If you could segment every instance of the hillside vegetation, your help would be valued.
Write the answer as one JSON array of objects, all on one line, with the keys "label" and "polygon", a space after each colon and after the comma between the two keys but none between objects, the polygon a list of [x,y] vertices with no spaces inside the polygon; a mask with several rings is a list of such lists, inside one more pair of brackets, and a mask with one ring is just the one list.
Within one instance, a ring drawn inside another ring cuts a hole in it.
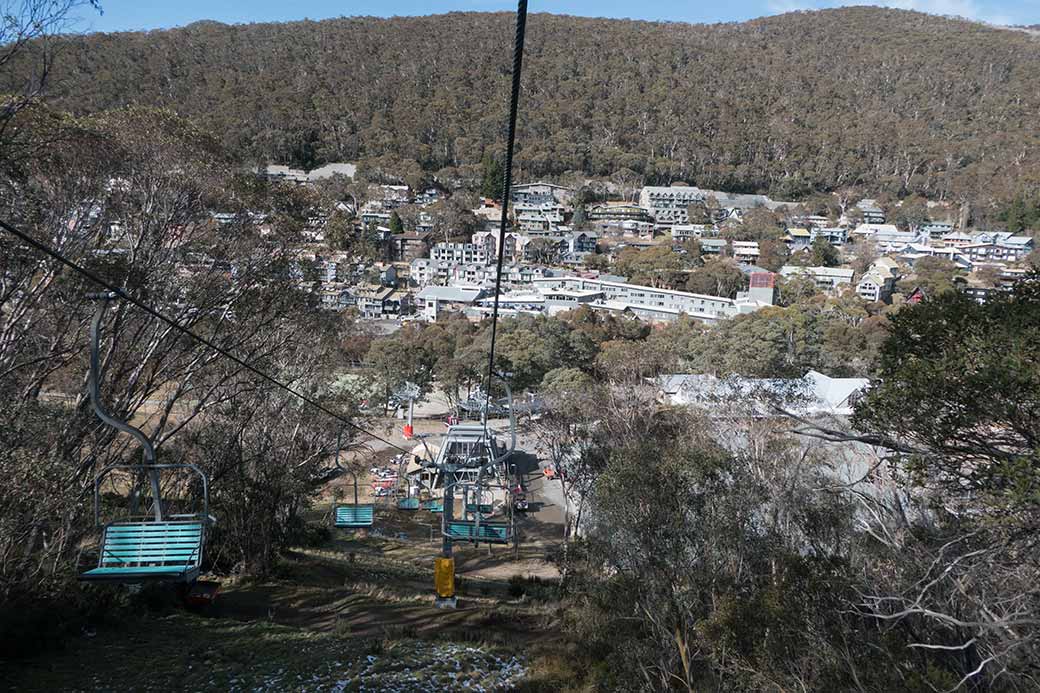
[{"label": "hillside vegetation", "polygon": [[[1030,34],[911,12],[863,7],[789,14],[739,24],[693,25],[535,15],[529,20],[522,101],[519,163],[522,176],[560,176],[568,171],[607,176],[627,167],[651,182],[689,181],[707,187],[797,195],[811,190],[861,185],[877,190],[981,201],[1008,198],[1040,182],[1040,41]],[[216,133],[244,161],[270,161],[307,166],[331,160],[385,159],[388,171],[413,162],[427,171],[473,179],[484,156],[499,154],[511,59],[512,17],[508,14],[461,13],[418,18],[359,18],[231,26],[206,21],[175,30],[67,37],[49,79],[49,96],[58,108],[84,114],[130,103],[170,107]],[[25,61],[0,77],[0,89],[16,87],[29,68]]]}]

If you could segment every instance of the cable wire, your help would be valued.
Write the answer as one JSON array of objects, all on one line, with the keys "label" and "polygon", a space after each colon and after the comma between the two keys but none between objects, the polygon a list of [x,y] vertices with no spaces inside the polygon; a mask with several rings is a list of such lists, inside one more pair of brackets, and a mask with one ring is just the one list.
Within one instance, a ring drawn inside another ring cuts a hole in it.
[{"label": "cable wire", "polygon": [[491,336],[485,406],[485,422],[490,412],[491,388],[494,371],[494,365],[499,307],[499,299],[504,259],[505,236],[508,220],[508,209],[511,190],[512,170],[521,79],[527,12],[527,0],[518,0],[515,31],[512,73],[512,85],[510,99],[506,157],[503,174],[502,207],[498,243],[494,302],[492,315]]},{"label": "cable wire", "polygon": [[204,337],[181,325],[176,321],[166,316],[107,281],[92,271],[69,259],[53,248],[0,219],[0,228],[17,237],[30,246],[77,272],[148,314],[207,347],[264,380],[280,388],[338,421],[353,429],[406,454],[411,452],[354,423],[326,407],[310,397],[259,369]]}]

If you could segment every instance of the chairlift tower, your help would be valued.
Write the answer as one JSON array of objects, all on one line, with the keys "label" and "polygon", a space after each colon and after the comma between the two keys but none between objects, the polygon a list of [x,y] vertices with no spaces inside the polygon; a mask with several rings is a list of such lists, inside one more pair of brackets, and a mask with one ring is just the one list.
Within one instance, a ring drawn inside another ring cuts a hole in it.
[{"label": "chairlift tower", "polygon": [[[511,524],[493,523],[482,523],[482,491],[486,481],[486,475],[498,477],[502,465],[515,449],[516,439],[516,424],[513,412],[511,392],[506,384],[511,440],[508,448],[500,449],[494,434],[487,426],[487,413],[485,408],[481,423],[457,424],[449,427],[434,463],[440,473],[443,495],[441,530],[442,539],[441,554],[435,561],[435,605],[439,608],[455,608],[457,604],[454,582],[454,542],[458,540],[479,543],[509,543],[513,534]],[[463,511],[459,519],[455,518],[455,486],[464,487]],[[475,488],[476,500],[474,512],[469,513],[469,488]]]},{"label": "chairlift tower", "polygon": [[407,419],[406,423],[403,428],[403,434],[405,439],[411,439],[414,435],[413,420],[415,399],[418,399],[421,393],[421,388],[416,384],[407,380],[402,386],[395,390],[395,396],[400,400],[408,402]]}]

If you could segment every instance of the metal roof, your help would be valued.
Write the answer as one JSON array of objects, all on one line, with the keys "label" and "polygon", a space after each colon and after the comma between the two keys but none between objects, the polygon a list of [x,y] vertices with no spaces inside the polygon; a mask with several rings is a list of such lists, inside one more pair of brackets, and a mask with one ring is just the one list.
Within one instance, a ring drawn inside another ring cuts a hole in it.
[{"label": "metal roof", "polygon": [[417,299],[469,303],[476,301],[483,293],[482,289],[478,288],[443,286],[427,286],[420,291],[417,295]]}]

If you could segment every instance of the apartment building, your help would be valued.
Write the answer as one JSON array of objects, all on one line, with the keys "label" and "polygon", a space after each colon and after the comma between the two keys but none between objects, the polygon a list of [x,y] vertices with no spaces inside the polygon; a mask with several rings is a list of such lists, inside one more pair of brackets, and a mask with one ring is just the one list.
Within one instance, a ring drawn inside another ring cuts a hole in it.
[{"label": "apartment building", "polygon": [[533,280],[534,285],[547,297],[564,297],[575,308],[580,302],[596,310],[620,314],[627,314],[654,322],[669,322],[684,314],[709,322],[756,310],[774,302],[774,274],[764,272],[753,275],[750,290],[734,299],[656,288],[640,285],[575,276],[539,278]]},{"label": "apartment building", "polygon": [[486,245],[480,245],[473,243],[442,243],[435,243],[430,252],[430,259],[436,261],[443,261],[458,264],[488,264],[491,260]]}]

